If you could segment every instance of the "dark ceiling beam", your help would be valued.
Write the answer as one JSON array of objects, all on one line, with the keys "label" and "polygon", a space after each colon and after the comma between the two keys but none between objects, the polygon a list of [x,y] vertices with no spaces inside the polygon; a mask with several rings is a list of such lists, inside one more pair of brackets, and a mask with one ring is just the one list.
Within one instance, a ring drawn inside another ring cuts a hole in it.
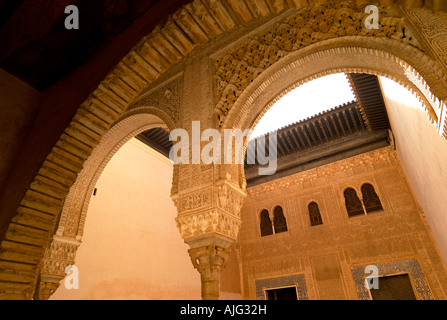
[{"label": "dark ceiling beam", "polygon": [[352,88],[359,100],[359,103],[365,114],[369,125],[372,130],[390,129],[391,128],[384,100],[379,81],[377,76],[368,74],[359,74],[353,73],[348,75],[349,80]]}]

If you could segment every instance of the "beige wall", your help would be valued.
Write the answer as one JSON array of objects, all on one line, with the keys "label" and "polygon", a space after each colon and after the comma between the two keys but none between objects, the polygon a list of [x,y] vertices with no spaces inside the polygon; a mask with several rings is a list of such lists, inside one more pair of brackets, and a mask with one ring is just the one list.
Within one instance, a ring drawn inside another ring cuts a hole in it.
[{"label": "beige wall", "polygon": [[425,112],[412,107],[408,107],[390,99],[386,99],[387,108],[390,120],[395,137],[397,151],[401,160],[415,194],[424,212],[445,260],[447,260],[447,146],[447,141],[438,135],[434,126],[429,121]]},{"label": "beige wall", "polygon": [[188,299],[200,299],[200,275],[193,267],[188,254],[188,247],[182,240],[175,221],[177,215],[175,206],[170,198],[170,192],[172,181],[172,163],[137,140],[133,139],[121,148],[107,166],[96,185],[97,195],[92,197],[87,217],[83,242],[78,251],[75,264],[79,269],[79,290],[66,290],[63,281],[57,292],[53,295],[52,299]]},{"label": "beige wall", "polygon": [[[425,279],[420,282],[415,281],[414,285],[421,287],[425,282],[427,291],[431,291],[431,297],[437,299],[447,299],[447,273],[441,255],[409,185],[398,156],[392,147],[387,147],[265,183],[248,189],[248,197],[242,209],[242,224],[239,236],[239,245],[243,271],[243,299],[256,299],[256,281],[263,281],[281,286],[275,279],[281,278],[285,281],[300,276],[304,278],[308,298],[312,300],[329,299],[359,299],[358,282],[354,281],[353,268],[364,270],[367,265],[382,266],[381,276],[389,275],[395,272],[415,272],[402,263],[407,259],[416,259],[422,268]],[[363,183],[371,183],[379,196],[384,210],[366,215],[349,218],[345,207],[343,192],[348,187],[356,188],[358,196],[362,198],[360,190]],[[260,213],[264,208],[272,212],[277,204],[283,207],[288,227],[288,232],[264,237],[260,235]],[[311,227],[307,204],[314,201],[318,203],[322,217],[323,225]],[[362,270],[360,276],[366,275]]]}]

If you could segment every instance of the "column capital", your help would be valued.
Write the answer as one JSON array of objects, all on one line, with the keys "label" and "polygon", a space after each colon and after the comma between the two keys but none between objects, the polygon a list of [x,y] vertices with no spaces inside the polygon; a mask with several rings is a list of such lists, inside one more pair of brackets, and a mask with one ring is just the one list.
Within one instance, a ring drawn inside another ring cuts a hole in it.
[{"label": "column capital", "polygon": [[[238,235],[241,223],[240,211],[246,196],[246,191],[241,189],[233,183],[224,180],[215,182],[213,185],[185,193],[175,195],[172,198],[178,210],[178,215],[176,221],[182,237],[191,247],[204,246],[209,245],[211,241],[226,242],[234,242]],[[210,235],[212,240],[209,240],[207,244],[202,242]],[[193,244],[193,242],[200,242],[200,245]]]},{"label": "column capital", "polygon": [[220,273],[227,264],[230,253],[230,249],[228,248],[222,247],[213,243],[207,246],[195,248],[191,248],[189,252],[193,265],[199,272],[201,276],[202,288],[202,300],[218,300],[220,288],[219,290]]},{"label": "column capital", "polygon": [[66,274],[65,271],[67,266],[73,265],[75,261],[76,252],[81,243],[81,242],[74,239],[61,237],[57,236],[53,236],[50,246],[46,249],[34,297],[35,300],[48,300],[52,294],[54,294],[60,285],[61,281],[65,278]]}]

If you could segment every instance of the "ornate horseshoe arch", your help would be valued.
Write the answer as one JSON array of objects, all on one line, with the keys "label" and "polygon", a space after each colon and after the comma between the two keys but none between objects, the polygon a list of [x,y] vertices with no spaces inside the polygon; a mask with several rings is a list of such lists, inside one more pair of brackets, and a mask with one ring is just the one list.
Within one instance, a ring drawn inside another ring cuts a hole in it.
[{"label": "ornate horseshoe arch", "polygon": [[82,241],[89,204],[95,186],[105,168],[112,158],[125,143],[142,132],[155,128],[163,128],[170,131],[174,128],[173,122],[162,112],[155,108],[149,107],[140,107],[124,113],[116,123],[104,136],[99,144],[85,163],[84,167],[69,192],[65,201],[57,228],[49,246],[44,255],[40,277],[36,294],[36,299],[47,299],[56,291],[62,279],[66,276],[65,271],[66,267],[75,263],[76,252]]},{"label": "ornate horseshoe arch", "polygon": [[[243,130],[253,129],[269,109],[280,99],[292,90],[307,82],[320,77],[340,72],[353,73],[365,73],[387,77],[399,83],[419,96],[420,100],[424,103],[428,118],[437,128],[440,134],[443,134],[443,120],[442,109],[435,101],[447,101],[446,99],[436,99],[436,97],[447,97],[447,87],[438,85],[442,83],[447,84],[447,77],[442,73],[433,74],[436,69],[436,63],[420,51],[413,47],[392,40],[368,38],[366,42],[363,37],[348,37],[348,38],[328,40],[291,54],[268,69],[248,86],[231,108],[223,124],[222,129],[238,128]],[[241,185],[245,185],[245,175],[243,165],[239,165],[239,176],[242,177]],[[400,52],[411,52],[410,59],[403,60],[400,56]],[[429,75],[429,82],[424,79],[422,75]]]}]

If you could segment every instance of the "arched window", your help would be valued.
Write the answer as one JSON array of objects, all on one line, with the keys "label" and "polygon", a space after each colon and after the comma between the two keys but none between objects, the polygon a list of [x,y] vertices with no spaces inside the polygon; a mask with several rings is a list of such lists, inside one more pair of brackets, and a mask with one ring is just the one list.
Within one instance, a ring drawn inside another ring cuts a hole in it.
[{"label": "arched window", "polygon": [[363,201],[367,213],[369,213],[377,211],[382,211],[383,209],[381,202],[374,188],[371,184],[365,184],[364,186],[363,184],[361,191],[362,191]]},{"label": "arched window", "polygon": [[346,207],[349,217],[353,217],[359,215],[364,215],[365,213],[361,202],[357,195],[356,191],[351,188],[347,188],[344,193],[345,199],[345,203]]},{"label": "arched window", "polygon": [[273,234],[273,229],[271,220],[269,216],[269,212],[267,210],[263,210],[261,213],[260,217],[261,223],[260,221],[261,237],[267,236]]},{"label": "arched window", "polygon": [[311,225],[312,226],[322,225],[323,224],[321,216],[318,205],[316,202],[313,202],[308,205],[308,207]]},{"label": "arched window", "polygon": [[274,209],[274,226],[275,234],[276,234],[289,231],[288,230],[287,225],[285,217],[283,213],[283,210],[281,206],[279,206]]}]

